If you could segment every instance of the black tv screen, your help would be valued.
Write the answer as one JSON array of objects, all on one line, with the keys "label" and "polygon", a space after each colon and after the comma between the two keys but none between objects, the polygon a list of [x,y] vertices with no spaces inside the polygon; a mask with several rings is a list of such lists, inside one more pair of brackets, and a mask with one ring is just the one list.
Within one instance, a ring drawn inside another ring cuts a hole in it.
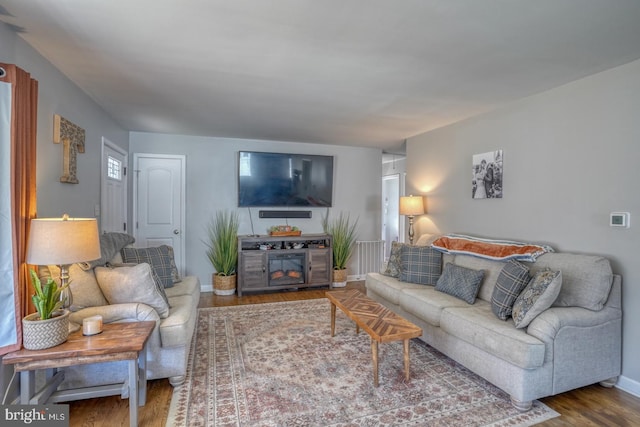
[{"label": "black tv screen", "polygon": [[240,151],[238,169],[238,207],[286,207],[290,206],[325,207],[332,207],[333,179],[333,156],[260,152]]}]

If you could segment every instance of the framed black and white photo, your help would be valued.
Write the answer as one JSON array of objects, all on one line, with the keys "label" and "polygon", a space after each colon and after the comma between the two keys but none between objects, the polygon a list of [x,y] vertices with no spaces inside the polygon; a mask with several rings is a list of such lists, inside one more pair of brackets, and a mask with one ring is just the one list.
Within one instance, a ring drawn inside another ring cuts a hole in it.
[{"label": "framed black and white photo", "polygon": [[495,198],[502,198],[503,194],[503,150],[497,150],[495,151],[472,155],[472,198],[476,199]]}]

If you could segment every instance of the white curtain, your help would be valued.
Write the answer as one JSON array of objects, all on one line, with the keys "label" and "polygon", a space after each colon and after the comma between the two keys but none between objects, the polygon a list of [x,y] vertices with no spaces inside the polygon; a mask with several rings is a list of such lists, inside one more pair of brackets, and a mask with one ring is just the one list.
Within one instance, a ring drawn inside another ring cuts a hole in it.
[{"label": "white curtain", "polygon": [[11,105],[12,87],[10,83],[0,82],[0,314],[0,348],[17,343],[17,333],[15,325],[15,302],[14,287],[13,244],[11,193],[11,145],[10,141],[11,133]]}]

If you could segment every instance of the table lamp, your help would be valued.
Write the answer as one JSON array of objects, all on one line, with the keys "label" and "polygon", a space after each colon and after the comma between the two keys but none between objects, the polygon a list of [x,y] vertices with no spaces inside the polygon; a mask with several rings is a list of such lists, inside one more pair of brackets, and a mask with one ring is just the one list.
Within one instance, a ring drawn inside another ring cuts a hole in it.
[{"label": "table lamp", "polygon": [[400,214],[403,215],[408,216],[409,220],[409,229],[408,233],[411,246],[412,245],[414,236],[413,222],[415,215],[421,215],[425,213],[424,208],[424,201],[422,196],[415,197],[412,195],[408,196],[404,196],[400,197],[399,210]]},{"label": "table lamp", "polygon": [[[92,218],[71,218],[66,214],[61,218],[40,218],[31,220],[26,259],[27,264],[38,265],[47,265],[54,264],[60,266],[60,287],[67,285],[69,278],[69,268],[72,263],[95,260],[101,257],[97,220]],[[62,292],[60,298],[63,302],[63,308],[70,309],[73,303],[71,289],[67,286]]]}]

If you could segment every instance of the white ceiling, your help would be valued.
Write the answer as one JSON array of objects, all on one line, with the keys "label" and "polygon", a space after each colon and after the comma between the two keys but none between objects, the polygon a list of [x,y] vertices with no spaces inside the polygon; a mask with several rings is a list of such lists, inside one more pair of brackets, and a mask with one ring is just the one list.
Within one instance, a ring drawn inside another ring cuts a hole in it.
[{"label": "white ceiling", "polygon": [[640,58],[640,0],[180,0],[0,0],[0,19],[17,29],[24,39],[80,87],[126,129],[136,131],[370,146],[397,152],[404,139],[603,70]]}]

